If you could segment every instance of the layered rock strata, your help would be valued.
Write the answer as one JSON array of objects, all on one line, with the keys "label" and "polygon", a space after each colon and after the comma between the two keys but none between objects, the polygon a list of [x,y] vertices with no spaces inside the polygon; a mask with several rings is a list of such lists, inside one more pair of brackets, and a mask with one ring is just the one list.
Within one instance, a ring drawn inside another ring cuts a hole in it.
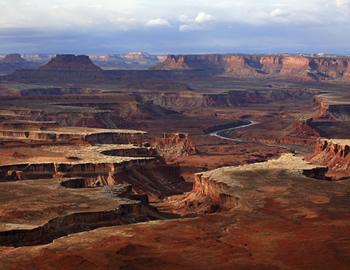
[{"label": "layered rock strata", "polygon": [[332,139],[319,139],[316,144],[315,151],[310,159],[311,162],[325,166],[329,169],[325,175],[331,178],[328,180],[338,180],[350,178],[350,140]]},{"label": "layered rock strata", "polygon": [[143,102],[151,102],[156,105],[166,108],[179,111],[191,108],[216,107],[221,107],[242,106],[250,104],[267,104],[271,102],[301,100],[311,100],[320,92],[312,89],[285,89],[267,90],[237,90],[214,94],[199,93],[187,91],[183,91],[175,93],[170,92],[158,93],[146,93],[142,95],[139,95],[139,99]]},{"label": "layered rock strata", "polygon": [[74,142],[103,143],[118,144],[137,143],[141,143],[142,137],[145,133],[145,132],[133,130],[104,129],[100,129],[76,127],[52,127],[45,130],[21,129],[6,129],[6,126],[5,129],[0,129],[0,138],[3,139],[29,140],[34,141],[57,142],[57,143],[61,142]]},{"label": "layered rock strata", "polygon": [[314,100],[316,110],[318,111],[318,117],[321,119],[337,120],[344,121],[349,121],[350,119],[350,106],[349,102],[346,101],[346,98],[342,100],[342,99],[338,97],[334,97],[325,95],[320,95],[322,96],[316,96]]},{"label": "layered rock strata", "polygon": [[[196,174],[193,189],[189,194],[185,205],[201,207],[196,201],[203,201],[203,197],[206,198],[211,210],[228,210],[237,209],[245,211],[251,211],[257,208],[263,204],[265,196],[271,197],[285,195],[293,193],[299,187],[293,187],[293,183],[297,183],[297,181],[306,181],[307,177],[304,173],[305,170],[314,170],[318,167],[307,162],[300,157],[294,156],[291,154],[283,154],[280,158],[264,162],[234,167],[225,167],[214,170]],[[264,191],[257,197],[256,190]]]},{"label": "layered rock strata", "polygon": [[220,69],[224,73],[229,76],[246,78],[249,77],[282,77],[296,79],[309,80],[313,79],[320,80],[349,80],[350,70],[350,58],[338,56],[320,56],[298,55],[169,55],[166,60],[156,68],[169,70],[178,69]]}]

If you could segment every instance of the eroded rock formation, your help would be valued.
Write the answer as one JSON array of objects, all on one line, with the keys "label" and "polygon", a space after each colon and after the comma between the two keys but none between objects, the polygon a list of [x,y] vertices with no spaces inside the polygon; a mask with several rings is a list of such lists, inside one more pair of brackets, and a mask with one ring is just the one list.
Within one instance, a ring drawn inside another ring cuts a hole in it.
[{"label": "eroded rock formation", "polygon": [[[193,189],[183,201],[186,206],[195,210],[212,212],[220,210],[229,211],[234,209],[244,211],[252,211],[260,207],[264,204],[264,198],[268,193],[268,196],[289,196],[286,194],[293,194],[298,187],[294,187],[292,183],[297,179],[301,181],[307,181],[305,177],[321,176],[322,172],[328,171],[326,167],[318,167],[305,161],[302,157],[298,157],[291,154],[284,154],[277,159],[268,161],[239,166],[229,167],[225,167],[201,173],[197,173],[195,176]],[[262,193],[257,195],[256,190]]]},{"label": "eroded rock formation", "polygon": [[317,116],[321,119],[337,120],[346,121],[350,120],[350,105],[347,101],[346,99],[337,99],[331,96],[324,95],[320,95],[315,97],[314,102],[318,115]]},{"label": "eroded rock formation", "polygon": [[310,156],[310,161],[314,163],[328,167],[328,172],[325,174],[333,180],[338,180],[345,179],[350,177],[350,140],[320,139],[316,143],[315,151],[311,157]]},{"label": "eroded rock formation", "polygon": [[58,55],[52,59],[45,65],[41,67],[40,66],[40,70],[47,71],[81,71],[86,72],[95,71],[99,71],[101,70],[98,66],[94,65],[88,56],[84,55]]},{"label": "eroded rock formation", "polygon": [[185,133],[164,133],[162,138],[158,139],[154,142],[153,146],[160,155],[168,159],[170,158],[174,158],[196,154],[198,151],[195,145],[189,137],[189,134]]}]

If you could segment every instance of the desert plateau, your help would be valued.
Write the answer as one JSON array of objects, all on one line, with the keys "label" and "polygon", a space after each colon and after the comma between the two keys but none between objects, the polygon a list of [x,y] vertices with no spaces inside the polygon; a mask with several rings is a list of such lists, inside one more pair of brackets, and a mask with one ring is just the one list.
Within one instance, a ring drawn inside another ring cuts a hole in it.
[{"label": "desert plateau", "polygon": [[350,270],[350,73],[349,28],[350,2],[346,0],[323,1],[297,0],[292,4],[280,1],[157,1],[80,1],[3,0],[0,5],[3,14],[0,19],[0,270],[300,270]]}]

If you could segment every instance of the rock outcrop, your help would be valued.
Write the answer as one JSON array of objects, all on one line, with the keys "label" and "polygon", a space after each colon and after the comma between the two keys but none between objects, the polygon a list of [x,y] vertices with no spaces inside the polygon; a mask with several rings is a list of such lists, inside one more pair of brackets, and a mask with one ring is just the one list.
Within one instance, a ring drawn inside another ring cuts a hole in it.
[{"label": "rock outcrop", "polygon": [[311,157],[310,156],[310,161],[316,164],[322,165],[328,168],[326,175],[332,180],[340,180],[350,178],[350,140],[320,139],[316,143],[315,151]]},{"label": "rock outcrop", "polygon": [[295,123],[290,127],[288,128],[289,134],[290,136],[295,137],[302,139],[312,139],[319,138],[320,136],[320,134],[318,130],[312,126],[312,123],[313,119],[309,119],[305,120],[299,121]]},{"label": "rock outcrop", "polygon": [[196,154],[198,151],[195,145],[189,137],[189,134],[185,133],[164,133],[162,138],[158,139],[154,142],[153,146],[160,155],[167,159],[170,158],[174,158]]},{"label": "rock outcrop", "polygon": [[299,187],[291,183],[298,179],[305,182],[306,177],[311,177],[311,172],[307,175],[302,172],[313,170],[319,168],[298,157],[291,154],[284,154],[277,159],[268,161],[232,167],[225,167],[205,172],[195,174],[193,190],[189,193],[184,201],[187,207],[200,209],[205,207],[211,211],[223,210],[226,211],[236,209],[243,211],[251,211],[264,205],[264,196],[280,197],[289,194],[293,194]]},{"label": "rock outcrop", "polygon": [[320,95],[322,96],[316,96],[314,100],[315,106],[316,111],[317,109],[317,116],[321,119],[338,120],[345,121],[349,121],[350,119],[350,104],[346,101],[344,102],[340,100],[332,100],[333,98],[332,97],[324,96]]}]

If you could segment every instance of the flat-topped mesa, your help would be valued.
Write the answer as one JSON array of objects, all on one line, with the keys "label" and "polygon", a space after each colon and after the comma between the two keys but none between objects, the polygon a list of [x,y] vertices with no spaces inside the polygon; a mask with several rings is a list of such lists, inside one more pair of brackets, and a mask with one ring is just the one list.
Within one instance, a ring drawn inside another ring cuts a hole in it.
[{"label": "flat-topped mesa", "polygon": [[29,63],[23,58],[22,58],[20,54],[15,53],[13,54],[9,54],[5,56],[6,57],[1,60],[2,63],[12,64],[14,64]]},{"label": "flat-topped mesa", "polygon": [[169,55],[165,61],[155,68],[168,70],[175,69],[196,69],[207,70],[214,69],[216,70],[221,69],[227,76],[238,77],[258,77],[277,76],[295,79],[309,80],[313,79],[318,80],[350,80],[350,58],[338,56],[333,57],[322,57],[298,55],[212,55]]},{"label": "flat-topped mesa", "polygon": [[52,59],[51,59],[49,63],[41,67],[39,70],[46,71],[101,71],[102,69],[97,66],[92,62],[88,56],[84,55],[74,55],[68,54],[66,55],[58,55]]},{"label": "flat-topped mesa", "polygon": [[316,144],[314,154],[310,157],[310,161],[316,164],[328,167],[328,171],[326,175],[332,179],[330,180],[340,180],[345,179],[350,177],[350,140],[332,139],[319,139]]},{"label": "flat-topped mesa", "polygon": [[26,69],[34,69],[38,67],[38,64],[36,63],[25,60],[20,54],[10,54],[6,55],[3,59],[0,60],[0,74],[10,74],[15,71],[17,70]]},{"label": "flat-topped mesa", "polygon": [[238,209],[244,211],[251,211],[264,205],[266,196],[278,198],[292,194],[300,187],[293,184],[296,179],[305,180],[310,176],[305,174],[304,171],[310,172],[310,170],[315,170],[314,174],[316,174],[320,168],[307,162],[301,157],[295,156],[291,154],[284,154],[277,159],[238,166],[224,167],[213,170],[195,174],[193,190],[188,195],[187,200],[185,199],[186,206],[201,210],[205,206],[210,211]]},{"label": "flat-topped mesa", "polygon": [[[131,184],[135,192],[139,194],[146,194],[153,198],[157,198],[181,193],[185,187],[184,181],[180,174],[179,166],[175,165],[169,165],[161,158],[157,154],[153,149],[149,148],[133,146],[134,145],[105,144],[107,145],[96,145],[92,146],[80,145],[41,146],[35,153],[32,149],[32,156],[9,156],[0,158],[0,182],[35,180],[45,179],[62,180],[70,179],[71,184],[83,187],[89,187],[112,186],[119,183],[124,183]],[[44,152],[44,156],[40,155]]]}]

